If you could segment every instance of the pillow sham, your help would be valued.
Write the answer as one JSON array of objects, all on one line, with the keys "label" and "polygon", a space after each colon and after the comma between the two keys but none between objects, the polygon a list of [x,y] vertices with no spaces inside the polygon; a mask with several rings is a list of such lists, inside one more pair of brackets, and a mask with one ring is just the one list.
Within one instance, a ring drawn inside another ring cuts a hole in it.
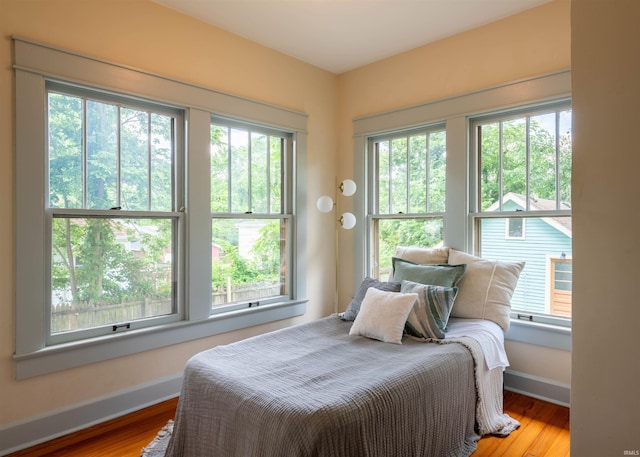
[{"label": "pillow sham", "polygon": [[394,292],[400,292],[401,284],[400,282],[385,282],[366,277],[362,282],[356,294],[350,302],[342,316],[342,319],[348,321],[353,321],[356,317],[360,309],[363,300],[368,289],[372,287],[379,290]]},{"label": "pillow sham", "polygon": [[402,281],[401,290],[402,293],[416,293],[418,297],[416,302],[409,314],[405,326],[405,332],[413,336],[421,338],[430,338],[443,339],[445,336],[446,328],[454,301],[458,292],[458,287],[446,287],[421,284],[409,281]]},{"label": "pillow sham", "polygon": [[406,280],[423,284],[436,285],[446,287],[452,287],[456,286],[464,274],[466,269],[466,265],[439,264],[437,265],[419,265],[409,261],[395,257],[393,257],[392,262],[394,270],[393,281],[399,282]]},{"label": "pillow sham", "polygon": [[[448,264],[449,247],[431,248],[397,246],[395,250],[395,257],[412,262],[416,264],[427,265]],[[393,264],[389,274],[389,280],[392,280],[394,275]]]},{"label": "pillow sham", "polygon": [[395,250],[395,257],[410,261],[417,264],[427,265],[428,264],[448,264],[449,247],[425,248],[410,246],[412,247],[397,246]]},{"label": "pillow sham", "polygon": [[375,288],[369,288],[366,293],[361,305],[360,311],[356,317],[348,335],[358,335],[394,344],[402,344],[401,341],[406,321],[418,297],[416,293],[404,293],[383,291]]},{"label": "pillow sham", "polygon": [[465,318],[478,318],[490,320],[496,323],[506,332],[509,328],[511,304],[511,299],[525,262],[492,261],[468,254],[451,248],[449,255],[449,263],[467,264],[466,272],[458,285],[459,291],[450,316]]}]

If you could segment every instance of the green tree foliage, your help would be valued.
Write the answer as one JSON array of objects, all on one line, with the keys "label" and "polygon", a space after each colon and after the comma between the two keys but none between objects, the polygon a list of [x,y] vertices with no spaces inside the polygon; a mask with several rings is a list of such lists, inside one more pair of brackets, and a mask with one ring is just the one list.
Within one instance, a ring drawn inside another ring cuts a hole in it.
[{"label": "green tree foliage", "polygon": [[379,219],[377,223],[379,268],[380,272],[389,271],[396,246],[434,246],[442,241],[442,217],[429,214],[445,212],[446,168],[446,131],[435,131],[377,142],[378,160],[378,214],[385,215],[399,214],[414,215],[412,218],[392,218]]},{"label": "green tree foliage", "polygon": [[[481,149],[481,209],[485,210],[498,201],[500,197],[500,186],[502,182],[502,195],[511,192],[526,196],[527,188],[527,162],[526,158],[527,138],[527,123],[525,117],[506,121],[484,124],[480,127]],[[529,193],[532,198],[554,200],[559,192],[560,202],[570,203],[571,149],[570,111],[559,112],[560,136],[558,140],[558,155],[556,155],[556,136],[555,132],[556,114],[552,113],[531,117],[529,124]],[[556,164],[559,168],[559,189],[556,181]],[[499,155],[502,146],[502,157]],[[502,168],[499,167],[502,159]]]},{"label": "green tree foliage", "polygon": [[[281,212],[282,182],[281,174],[283,142],[281,138],[253,132],[212,124],[211,129],[211,207],[213,213],[258,214],[277,214]],[[229,279],[232,285],[268,283],[278,284],[280,280],[281,257],[280,234],[280,220],[264,219],[242,219],[223,217],[213,217],[212,226],[212,243],[221,249],[219,258],[213,258],[212,283],[214,290],[225,290]],[[249,255],[242,256],[239,252],[240,225],[251,222],[263,221],[258,238],[253,244]]]},{"label": "green tree foliage", "polygon": [[[149,175],[155,185],[153,194],[157,199],[153,206],[160,210],[171,210],[172,200],[172,122],[170,117],[122,107],[113,104],[72,95],[50,92],[48,116],[49,138],[49,173],[50,207],[58,208],[110,209],[118,204],[118,187],[121,193],[120,200],[126,209],[149,210]],[[139,219],[75,217],[54,217],[52,224],[52,293],[55,304],[64,308],[67,301],[71,307],[115,304],[170,294],[173,280],[162,257],[171,250],[172,224],[169,219]],[[138,249],[125,249],[126,243],[134,243]],[[150,172],[149,157],[153,157],[154,165]],[[121,176],[118,183],[118,157]]]}]

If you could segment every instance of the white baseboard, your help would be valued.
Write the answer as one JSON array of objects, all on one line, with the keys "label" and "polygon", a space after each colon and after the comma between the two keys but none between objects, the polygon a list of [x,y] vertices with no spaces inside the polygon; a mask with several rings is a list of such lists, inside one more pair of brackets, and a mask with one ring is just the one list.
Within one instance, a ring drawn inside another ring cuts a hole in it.
[{"label": "white baseboard", "polygon": [[63,409],[0,426],[0,457],[88,427],[129,413],[177,396],[179,396],[183,374],[179,374],[134,387],[103,397],[79,404]]},{"label": "white baseboard", "polygon": [[504,374],[504,389],[570,408],[570,384],[562,383],[553,380],[536,376],[529,374],[507,369]]}]

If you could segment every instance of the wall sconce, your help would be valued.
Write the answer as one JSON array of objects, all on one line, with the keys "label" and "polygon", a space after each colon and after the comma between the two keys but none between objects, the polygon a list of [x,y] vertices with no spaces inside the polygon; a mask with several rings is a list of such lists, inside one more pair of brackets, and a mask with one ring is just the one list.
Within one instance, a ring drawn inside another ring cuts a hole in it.
[{"label": "wall sconce", "polygon": [[[339,249],[338,244],[339,242],[338,229],[336,225],[335,232],[335,279],[334,302],[334,313],[338,314],[338,287],[339,277],[338,273],[339,263]],[[327,213],[331,212],[337,205],[332,197],[324,195],[318,198],[316,204],[317,208],[320,212]],[[339,184],[338,188],[343,196],[349,197],[354,195],[357,189],[356,183],[350,179],[345,179]],[[355,227],[357,220],[355,215],[350,212],[343,212],[338,221],[343,229],[349,230]]]},{"label": "wall sconce", "polygon": [[[319,211],[325,213],[331,212],[336,204],[330,196],[325,195],[318,198],[316,205]],[[354,214],[350,212],[343,212],[339,219],[339,222],[342,228],[349,230],[355,227],[357,220]],[[344,179],[338,187],[343,196],[350,196],[354,195],[357,189],[356,183],[350,179]]]}]

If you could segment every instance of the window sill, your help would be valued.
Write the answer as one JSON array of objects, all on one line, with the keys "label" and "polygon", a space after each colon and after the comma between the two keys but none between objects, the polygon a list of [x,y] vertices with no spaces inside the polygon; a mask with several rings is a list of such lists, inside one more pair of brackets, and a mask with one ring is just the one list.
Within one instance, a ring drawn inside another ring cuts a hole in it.
[{"label": "window sill", "polygon": [[197,321],[183,321],[151,328],[147,328],[86,340],[47,347],[28,354],[14,355],[16,366],[16,379],[19,380],[102,361],[202,338],[302,315],[306,312],[306,300],[297,300],[278,303],[213,315],[205,319]]},{"label": "window sill", "polygon": [[505,339],[515,341],[549,347],[567,351],[571,351],[571,328],[562,326],[511,319],[510,324],[510,328],[505,335]]}]

